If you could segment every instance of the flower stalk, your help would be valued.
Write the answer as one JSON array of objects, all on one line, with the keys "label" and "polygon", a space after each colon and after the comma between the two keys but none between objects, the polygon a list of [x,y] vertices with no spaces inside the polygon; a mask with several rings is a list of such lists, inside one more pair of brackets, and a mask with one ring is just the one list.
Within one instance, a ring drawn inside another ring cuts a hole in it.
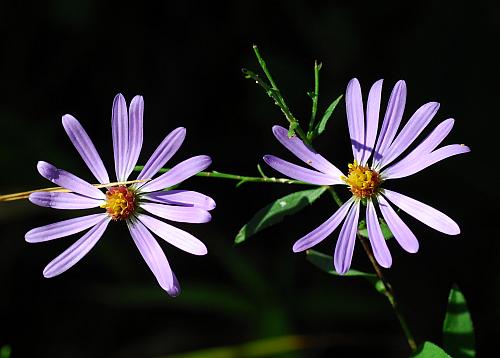
[{"label": "flower stalk", "polygon": [[394,291],[391,285],[383,274],[381,268],[378,264],[373,254],[373,252],[367,239],[357,234],[357,237],[361,243],[372,265],[377,276],[384,286],[383,294],[385,295],[391,305],[396,316],[404,333],[409,346],[412,352],[415,352],[417,348],[416,342],[405,318],[400,310],[395,297]]}]

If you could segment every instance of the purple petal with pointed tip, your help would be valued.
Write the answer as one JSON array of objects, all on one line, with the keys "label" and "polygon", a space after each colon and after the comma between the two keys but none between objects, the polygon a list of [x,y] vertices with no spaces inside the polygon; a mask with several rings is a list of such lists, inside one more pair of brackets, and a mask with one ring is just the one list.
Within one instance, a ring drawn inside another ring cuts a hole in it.
[{"label": "purple petal with pointed tip", "polygon": [[340,274],[344,274],[349,271],[352,259],[356,238],[357,227],[359,218],[360,205],[360,201],[356,200],[349,212],[340,232],[338,241],[335,248],[334,257],[334,264],[336,271]]},{"label": "purple petal with pointed tip", "polygon": [[138,249],[148,266],[155,276],[159,284],[169,295],[174,296],[180,294],[180,288],[176,279],[171,269],[167,259],[163,251],[158,243],[142,222],[135,220],[133,222],[127,221],[130,233]]},{"label": "purple petal with pointed tip", "polygon": [[427,155],[435,149],[450,132],[454,124],[454,120],[450,118],[442,122],[413,150],[406,156],[395,164],[383,171],[381,174],[384,177],[389,178],[393,172],[399,171],[400,168],[407,167],[410,165],[412,165],[422,157],[422,156]]},{"label": "purple petal with pointed tip", "polygon": [[182,144],[185,138],[186,134],[186,128],[180,127],[175,129],[165,137],[148,161],[139,175],[136,179],[151,179],[167,162],[178,150]]},{"label": "purple petal with pointed tip", "polygon": [[293,252],[300,252],[308,249],[314,246],[322,241],[332,233],[344,219],[347,214],[349,209],[354,201],[352,197],[340,207],[331,217],[318,227],[314,230],[297,241],[295,243],[293,246]]},{"label": "purple petal with pointed tip", "polygon": [[375,167],[379,165],[381,159],[385,154],[393,140],[399,127],[404,111],[406,99],[406,85],[404,81],[400,79],[394,87],[390,97],[377,143],[374,150],[373,164]]},{"label": "purple petal with pointed tip", "polygon": [[362,97],[360,85],[358,80],[354,77],[348,84],[346,92],[346,112],[352,148],[354,158],[358,163],[361,162],[365,150],[364,148],[365,138],[364,117],[364,113]]},{"label": "purple petal with pointed tip", "polygon": [[90,138],[81,125],[73,116],[67,114],[62,117],[62,123],[67,134],[71,141],[94,176],[102,184],[106,184],[110,182],[108,174],[100,157],[95,147]]},{"label": "purple petal with pointed tip", "polygon": [[205,155],[200,155],[188,159],[178,164],[165,173],[153,180],[145,184],[139,188],[140,192],[144,193],[156,191],[164,189],[180,183],[207,168],[212,162],[210,157]]},{"label": "purple petal with pointed tip", "polygon": [[167,191],[160,191],[147,194],[143,195],[143,198],[151,201],[173,205],[190,206],[195,207],[209,211],[214,209],[216,205],[215,201],[210,197],[195,191],[177,190],[171,190]]},{"label": "purple petal with pointed tip", "polygon": [[423,203],[402,194],[390,190],[384,189],[382,193],[387,199],[402,210],[428,226],[436,230],[449,235],[456,235],[460,233],[460,228],[453,220],[441,212]]},{"label": "purple petal with pointed tip", "polygon": [[62,221],[55,223],[32,229],[25,234],[25,240],[30,243],[36,243],[43,242],[69,236],[87,229],[95,225],[102,220],[107,214],[95,214]]},{"label": "purple petal with pointed tip", "polygon": [[140,207],[154,215],[158,216],[165,219],[179,222],[194,223],[205,223],[211,221],[211,216],[209,212],[200,208],[184,206],[174,206],[166,204],[148,203],[141,203]]},{"label": "purple petal with pointed tip", "polygon": [[42,176],[52,182],[64,188],[85,196],[97,199],[105,199],[106,197],[104,193],[95,187],[78,177],[70,173],[63,170],[57,168],[49,163],[43,161],[39,161],[37,165],[37,169]]},{"label": "purple petal with pointed tip", "polygon": [[323,185],[346,184],[339,178],[341,177],[336,178],[330,175],[308,169],[291,163],[280,158],[276,157],[272,155],[265,155],[263,158],[266,163],[273,168],[279,172],[291,178],[313,184]]},{"label": "purple petal with pointed tip", "polygon": [[365,133],[364,152],[360,163],[364,166],[372,154],[373,148],[375,144],[378,127],[380,106],[381,99],[381,95],[383,80],[378,80],[380,81],[375,82],[371,88],[368,97],[366,111],[366,126]]},{"label": "purple petal with pointed tip", "polygon": [[415,140],[418,136],[427,126],[439,109],[439,103],[435,102],[430,102],[420,107],[409,120],[402,130],[388,149],[381,160],[380,165],[381,168],[389,164],[408,148]]},{"label": "purple petal with pointed tip", "polygon": [[470,152],[470,148],[464,145],[452,144],[438,149],[429,154],[424,155],[410,163],[405,161],[404,165],[398,164],[393,167],[387,168],[389,169],[382,174],[388,179],[394,179],[409,176],[418,172],[440,161],[449,157]]},{"label": "purple petal with pointed tip", "polygon": [[151,231],[172,245],[182,250],[195,255],[203,255],[207,254],[207,248],[201,241],[192,235],[171,225],[144,214],[139,214],[138,217],[141,222]]},{"label": "purple petal with pointed tip", "polygon": [[315,169],[323,173],[334,176],[341,176],[343,175],[341,171],[322,156],[304,144],[302,140],[296,136],[288,137],[288,131],[286,128],[275,125],[272,129],[275,136],[278,140],[283,145],[298,158]]},{"label": "purple petal with pointed tip", "polygon": [[372,200],[368,200],[367,203],[366,216],[367,228],[369,239],[375,258],[380,265],[385,268],[389,268],[392,264],[392,258],[381,230],[376,211],[374,204]]},{"label": "purple petal with pointed tip", "polygon": [[32,203],[44,207],[48,207],[58,209],[85,209],[98,207],[106,201],[91,198],[77,194],[72,193],[58,192],[36,192],[29,195],[29,199]]},{"label": "purple petal with pointed tip", "polygon": [[103,234],[110,221],[110,217],[104,216],[98,224],[97,224],[78,240],[61,254],[48,264],[45,268],[43,272],[44,277],[49,278],[56,276],[64,272],[73,266],[78,262],[92,249]]},{"label": "purple petal with pointed tip", "polygon": [[114,99],[112,110],[112,133],[114,156],[116,177],[118,181],[125,181],[126,179],[125,175],[127,167],[127,161],[129,145],[128,141],[129,137],[128,116],[126,102],[122,94],[117,94]]},{"label": "purple petal with pointed tip", "polygon": [[417,238],[415,236],[405,223],[404,223],[383,196],[379,195],[377,198],[379,205],[381,211],[385,221],[395,238],[403,249],[410,253],[415,253],[418,251],[419,245]]},{"label": "purple petal with pointed tip", "polygon": [[142,96],[135,96],[132,100],[130,104],[129,111],[129,132],[128,136],[129,150],[126,167],[125,177],[128,178],[135,166],[139,157],[142,146],[143,140],[143,120],[144,102]]}]

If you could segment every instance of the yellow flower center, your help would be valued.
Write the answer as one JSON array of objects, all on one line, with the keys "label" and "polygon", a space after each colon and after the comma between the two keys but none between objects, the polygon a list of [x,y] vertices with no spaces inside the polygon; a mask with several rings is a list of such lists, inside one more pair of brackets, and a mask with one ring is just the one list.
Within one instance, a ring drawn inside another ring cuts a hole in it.
[{"label": "yellow flower center", "polygon": [[116,221],[119,220],[125,220],[129,218],[133,213],[136,207],[136,202],[135,204],[136,197],[134,192],[125,186],[121,185],[114,187],[110,187],[106,193],[106,202],[101,207],[106,209],[106,211],[111,218]]},{"label": "yellow flower center", "polygon": [[353,163],[348,165],[348,177],[342,176],[341,179],[348,184],[353,195],[357,196],[359,198],[368,198],[374,196],[378,191],[379,186],[382,182],[379,174],[375,171],[366,166],[359,165],[355,159]]}]

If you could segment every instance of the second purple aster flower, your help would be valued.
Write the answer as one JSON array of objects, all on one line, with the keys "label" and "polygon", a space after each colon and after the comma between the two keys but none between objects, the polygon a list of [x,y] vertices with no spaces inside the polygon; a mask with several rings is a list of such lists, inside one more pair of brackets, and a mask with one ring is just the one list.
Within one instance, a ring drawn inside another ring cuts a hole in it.
[{"label": "second purple aster flower", "polygon": [[[99,183],[103,184],[107,189],[105,193],[91,184],[68,172],[57,168],[46,162],[38,162],[37,169],[43,177],[72,192],[37,192],[30,195],[29,200],[37,205],[59,209],[79,209],[102,208],[104,212],[63,221],[30,230],[25,236],[26,241],[33,243],[47,241],[64,237],[90,229],[77,241],[47,265],[43,272],[45,277],[54,277],[66,271],[83,258],[95,245],[101,237],[111,221],[124,221],[127,225],[133,240],[161,287],[172,296],[180,294],[180,287],[164,253],[152,233],[180,249],[195,255],[205,255],[208,251],[202,242],[190,234],[154,217],[178,222],[203,223],[210,221],[211,217],[209,211],[215,208],[215,203],[210,197],[194,191],[180,190],[163,190],[178,184],[208,167],[211,163],[210,157],[203,155],[193,157],[176,165],[167,172],[150,181],[177,151],[183,142],[186,134],[185,128],[178,128],[169,133],[152,155],[136,179],[147,181],[130,185],[110,185],[109,176],[93,143],[79,122],[72,115],[65,115],[62,119],[63,126],[70,139],[86,164]],[[116,177],[119,182],[126,182],[137,162],[143,142],[143,116],[144,104],[142,96],[133,97],[128,112],[124,97],[120,93],[114,99],[112,111],[112,134]]]},{"label": "second purple aster flower", "polygon": [[384,181],[410,176],[443,159],[471,151],[467,146],[457,144],[449,145],[436,149],[452,129],[455,120],[450,118],[440,123],[419,145],[400,160],[393,165],[394,160],[403,154],[427,126],[438,110],[440,104],[432,102],[423,105],[417,110],[397,135],[403,115],[406,99],[406,85],[404,81],[397,82],[390,97],[380,131],[378,133],[382,84],[382,80],[377,81],[370,90],[366,106],[366,117],[359,81],[354,79],[349,82],[346,93],[346,108],[349,131],[354,159],[345,175],[336,167],[305,144],[295,136],[289,138],[285,128],[278,126],[273,127],[273,132],[277,139],[298,158],[313,168],[313,170],[296,165],[271,155],[264,156],[265,162],[276,170],[294,179],[318,185],[346,185],[353,195],[327,221],[295,243],[292,250],[299,252],[310,248],[327,238],[344,220],[335,249],[334,264],[336,271],[342,274],[346,273],[350,267],[355,244],[362,201],[366,203],[366,219],[368,235],[375,258],[380,265],[387,268],[391,266],[392,259],[379,224],[379,212],[381,213],[392,233],[402,248],[411,253],[417,252],[419,245],[416,237],[395,211],[390,203],[432,228],[446,234],[457,235],[460,231],[459,227],[452,219],[430,206],[402,194],[383,188]]}]

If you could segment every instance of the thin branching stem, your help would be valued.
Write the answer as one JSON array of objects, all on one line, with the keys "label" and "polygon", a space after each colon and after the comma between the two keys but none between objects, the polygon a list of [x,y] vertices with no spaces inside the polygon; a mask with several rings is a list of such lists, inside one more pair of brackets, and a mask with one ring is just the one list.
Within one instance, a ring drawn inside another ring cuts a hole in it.
[{"label": "thin branching stem", "polygon": [[242,70],[246,77],[252,79],[265,90],[268,95],[273,99],[275,103],[281,110],[290,124],[290,129],[297,133],[297,134],[306,144],[311,144],[311,143],[306,134],[302,129],[297,118],[291,112],[276,83],[272,77],[266,63],[260,53],[258,47],[254,44],[253,50],[261,68],[270,84],[268,84],[264,81],[255,73],[247,69],[242,69]]}]

